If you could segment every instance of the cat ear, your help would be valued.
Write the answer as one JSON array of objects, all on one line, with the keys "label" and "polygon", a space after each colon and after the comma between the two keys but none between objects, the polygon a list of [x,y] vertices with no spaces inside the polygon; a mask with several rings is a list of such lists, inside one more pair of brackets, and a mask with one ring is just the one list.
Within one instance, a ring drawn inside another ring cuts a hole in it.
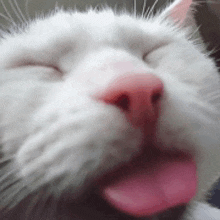
[{"label": "cat ear", "polygon": [[174,0],[174,2],[167,7],[162,13],[161,15],[165,17],[169,17],[175,21],[181,24],[185,23],[185,22],[188,18],[187,16],[189,15],[191,11],[190,6],[192,6],[193,2],[193,0]]}]

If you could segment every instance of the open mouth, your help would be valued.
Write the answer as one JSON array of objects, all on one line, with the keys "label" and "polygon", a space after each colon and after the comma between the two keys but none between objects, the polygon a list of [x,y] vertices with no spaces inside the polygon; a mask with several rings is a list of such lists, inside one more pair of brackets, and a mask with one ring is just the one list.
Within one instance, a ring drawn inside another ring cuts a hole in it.
[{"label": "open mouth", "polygon": [[[196,192],[197,181],[196,174],[196,166],[192,156],[189,154],[177,151],[164,151],[154,148],[146,149],[129,163],[103,176],[100,180],[96,181],[87,194],[80,199],[75,201],[71,201],[71,193],[67,190],[57,205],[57,212],[59,216],[64,216],[68,214],[74,218],[72,219],[89,220],[95,219],[106,220],[164,220],[180,219],[186,209],[186,205],[194,196]],[[30,205],[30,201],[27,199],[26,203],[21,203],[14,213],[21,213],[21,210]],[[36,212],[42,211],[42,204],[40,203],[32,209]],[[54,199],[46,201],[48,205],[54,204]],[[16,218],[7,218],[10,219],[18,219]],[[53,219],[60,219],[54,217]],[[70,201],[68,199],[70,195]]]},{"label": "open mouth", "polygon": [[196,165],[194,159],[190,154],[179,152],[163,152],[157,149],[148,149],[129,163],[112,172],[107,174],[100,182],[100,196],[103,198],[116,209],[128,215],[136,217],[152,216],[165,211],[176,207],[185,205],[195,196],[197,184]]},{"label": "open mouth", "polygon": [[144,216],[140,217],[132,216],[128,214],[121,212],[113,207],[100,196],[93,192],[81,203],[77,203],[69,204],[69,210],[71,210],[72,215],[70,216],[77,216],[76,219],[85,220],[91,220],[95,219],[100,220],[174,220],[181,219],[181,218],[186,210],[187,206],[185,205],[177,206],[155,214],[150,216]]}]

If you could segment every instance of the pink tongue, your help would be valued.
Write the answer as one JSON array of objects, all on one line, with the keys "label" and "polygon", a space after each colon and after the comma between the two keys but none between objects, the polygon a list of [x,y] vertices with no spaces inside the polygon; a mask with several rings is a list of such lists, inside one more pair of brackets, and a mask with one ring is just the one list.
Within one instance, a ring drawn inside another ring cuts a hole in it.
[{"label": "pink tongue", "polygon": [[149,170],[149,164],[145,163],[144,167],[139,165],[122,173],[118,179],[109,185],[105,186],[102,192],[106,200],[110,202],[114,207],[123,212],[135,216],[148,216],[175,206],[184,204],[190,201],[196,192],[197,181],[196,174],[196,167],[195,163],[192,159],[174,158],[170,157],[170,158],[161,159],[156,165],[152,164]]}]

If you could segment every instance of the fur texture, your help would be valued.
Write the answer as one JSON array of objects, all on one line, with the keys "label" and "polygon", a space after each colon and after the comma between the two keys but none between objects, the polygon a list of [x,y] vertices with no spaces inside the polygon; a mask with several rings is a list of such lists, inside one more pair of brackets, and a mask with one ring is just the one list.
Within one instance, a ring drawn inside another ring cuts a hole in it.
[{"label": "fur texture", "polygon": [[[173,22],[172,16],[167,16],[169,10],[148,18],[138,17],[124,13],[115,13],[110,8],[99,11],[91,10],[85,13],[74,11],[67,12],[60,10],[47,16],[36,19],[25,27],[19,28],[11,34],[4,34],[0,42],[0,142],[1,148],[0,197],[1,219],[12,219],[15,214],[17,219],[103,219],[131,219],[129,217],[109,208],[108,214],[86,206],[83,194],[93,195],[95,180],[113,169],[129,161],[140,152],[141,132],[130,124],[121,110],[115,106],[105,104],[94,97],[96,93],[103,90],[114,78],[121,74],[134,73],[153,73],[164,82],[164,94],[161,101],[161,112],[158,120],[156,133],[157,147],[167,151],[180,150],[191,154],[196,159],[198,172],[198,189],[195,200],[204,200],[205,193],[220,174],[220,137],[219,112],[220,102],[219,75],[214,62],[204,51],[203,47],[194,40],[191,28]],[[220,219],[220,211],[209,206],[192,201],[191,208],[180,218],[185,220]],[[93,199],[99,205],[99,200]],[[162,215],[159,219],[166,219]],[[151,219],[157,219],[156,215]]]}]

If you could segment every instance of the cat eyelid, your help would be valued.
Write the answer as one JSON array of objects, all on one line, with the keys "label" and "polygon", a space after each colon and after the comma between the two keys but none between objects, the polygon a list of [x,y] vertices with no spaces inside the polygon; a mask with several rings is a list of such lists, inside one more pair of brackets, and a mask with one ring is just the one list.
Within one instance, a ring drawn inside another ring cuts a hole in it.
[{"label": "cat eyelid", "polygon": [[32,62],[23,62],[19,63],[15,64],[17,65],[13,65],[13,68],[20,67],[39,67],[37,66],[41,67],[50,68],[61,74],[62,74],[62,72],[59,67],[58,67],[55,65],[38,63]]},{"label": "cat eyelid", "polygon": [[168,43],[166,42],[164,42],[155,46],[150,50],[146,52],[143,53],[142,59],[144,60],[148,57],[146,56],[150,56],[148,55],[155,51],[163,47],[168,45]]}]

